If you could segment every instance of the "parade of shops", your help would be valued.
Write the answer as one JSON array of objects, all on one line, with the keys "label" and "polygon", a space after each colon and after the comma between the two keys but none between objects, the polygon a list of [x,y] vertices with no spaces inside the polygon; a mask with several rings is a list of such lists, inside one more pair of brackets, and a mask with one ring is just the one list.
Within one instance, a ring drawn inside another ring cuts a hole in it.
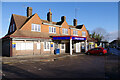
[{"label": "parade of shops", "polygon": [[52,13],[50,9],[48,13],[47,14],[47,20],[43,20],[39,17],[37,13],[33,14],[32,13],[32,7],[27,7],[27,16],[15,15],[17,14],[12,14],[10,23],[9,27],[8,32],[2,39],[2,50],[3,56],[11,56],[28,55],[53,55],[57,52],[55,51],[58,50],[60,55],[64,53],[72,55],[74,53],[78,53],[85,52],[89,49],[93,48],[94,46],[94,42],[89,38],[89,34],[84,24],[80,25],[77,24],[77,19],[73,19],[73,25],[68,25],[68,23],[66,21],[66,17],[64,16],[61,17],[61,21],[57,22],[53,22],[52,19]]}]

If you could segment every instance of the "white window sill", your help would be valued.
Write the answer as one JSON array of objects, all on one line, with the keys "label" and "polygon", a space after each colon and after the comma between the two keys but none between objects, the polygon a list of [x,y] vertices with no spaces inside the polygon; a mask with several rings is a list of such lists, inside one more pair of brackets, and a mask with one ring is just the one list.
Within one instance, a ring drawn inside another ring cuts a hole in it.
[{"label": "white window sill", "polygon": [[49,32],[49,33],[56,34],[56,33]]},{"label": "white window sill", "polygon": [[36,31],[32,30],[30,31],[37,32],[42,32],[40,31]]}]

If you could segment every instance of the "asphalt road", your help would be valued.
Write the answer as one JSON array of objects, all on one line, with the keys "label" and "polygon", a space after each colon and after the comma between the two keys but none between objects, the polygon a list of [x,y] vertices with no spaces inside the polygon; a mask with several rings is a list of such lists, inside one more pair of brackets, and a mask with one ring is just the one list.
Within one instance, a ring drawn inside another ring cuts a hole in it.
[{"label": "asphalt road", "polygon": [[[62,58],[58,58],[54,60],[43,61],[39,61],[39,58],[30,59],[23,59],[27,61],[23,61],[15,63],[3,63],[2,68],[3,72],[3,79],[6,80],[11,78],[11,80],[14,79],[19,78],[23,79],[22,78],[26,80],[26,78],[45,78],[73,78],[90,79],[97,79],[95,78],[101,79],[108,80],[110,79],[115,80],[119,78],[118,73],[119,75],[119,57],[114,55],[101,56],[89,55],[79,55],[75,56],[67,56]],[[21,61],[18,59],[14,60],[17,61]]]}]

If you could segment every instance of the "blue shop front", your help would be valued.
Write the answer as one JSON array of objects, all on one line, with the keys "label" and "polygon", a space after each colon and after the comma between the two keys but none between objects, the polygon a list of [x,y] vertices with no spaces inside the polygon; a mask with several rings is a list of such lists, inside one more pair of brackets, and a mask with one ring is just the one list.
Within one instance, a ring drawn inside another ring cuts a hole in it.
[{"label": "blue shop front", "polygon": [[[64,51],[65,53],[70,53],[71,56],[73,53],[81,53],[81,52],[86,52],[87,51],[87,38],[86,37],[78,37],[78,36],[52,36],[52,38],[55,44],[55,50],[56,48],[60,48],[61,51],[64,48]],[[60,43],[60,46],[59,46]],[[62,53],[62,51],[61,52]],[[61,46],[61,47],[60,47]]]}]

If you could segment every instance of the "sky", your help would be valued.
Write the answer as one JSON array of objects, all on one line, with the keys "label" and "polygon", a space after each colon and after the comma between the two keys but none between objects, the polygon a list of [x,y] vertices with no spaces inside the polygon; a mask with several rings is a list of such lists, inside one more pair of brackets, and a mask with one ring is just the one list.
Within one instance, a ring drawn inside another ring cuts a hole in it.
[{"label": "sky", "polygon": [[28,6],[33,8],[33,14],[36,13],[38,14],[41,19],[47,20],[47,14],[49,10],[50,9],[51,9],[52,15],[52,21],[57,22],[61,20],[61,16],[66,16],[66,20],[69,25],[73,25],[73,19],[76,18],[78,22],[78,25],[84,24],[87,30],[89,30],[91,32],[97,28],[102,28],[106,30],[106,32],[107,32],[111,35],[111,39],[109,40],[115,39],[118,35],[118,3],[116,2],[2,2],[2,35],[0,35],[0,37],[2,37],[6,34],[7,34],[10,22],[11,16],[13,14],[15,14],[24,16],[28,15],[26,14],[26,10]]}]

